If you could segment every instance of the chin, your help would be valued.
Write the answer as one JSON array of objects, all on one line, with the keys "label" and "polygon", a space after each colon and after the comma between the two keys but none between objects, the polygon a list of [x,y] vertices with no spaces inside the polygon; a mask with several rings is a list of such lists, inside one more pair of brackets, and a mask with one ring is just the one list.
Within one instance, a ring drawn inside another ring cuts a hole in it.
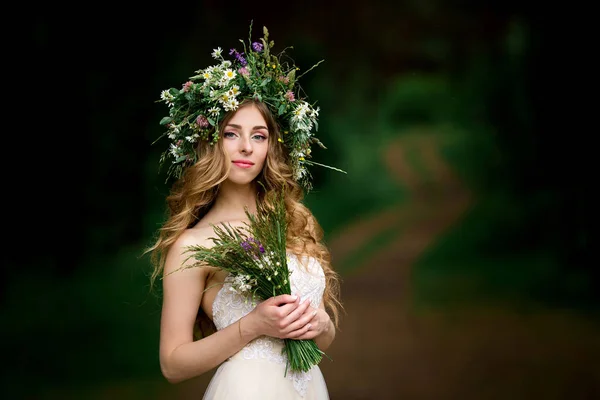
[{"label": "chin", "polygon": [[235,185],[248,185],[254,183],[256,178],[257,178],[257,175],[252,175],[240,176],[236,174],[233,174],[229,176],[227,180],[231,183]]}]

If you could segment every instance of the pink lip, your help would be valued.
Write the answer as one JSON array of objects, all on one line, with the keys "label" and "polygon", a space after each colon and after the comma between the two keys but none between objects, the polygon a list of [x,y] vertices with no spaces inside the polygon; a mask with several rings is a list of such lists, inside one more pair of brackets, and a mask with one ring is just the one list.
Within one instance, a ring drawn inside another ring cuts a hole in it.
[{"label": "pink lip", "polygon": [[233,161],[233,164],[237,165],[238,167],[245,168],[249,168],[253,166],[255,164],[249,161]]}]

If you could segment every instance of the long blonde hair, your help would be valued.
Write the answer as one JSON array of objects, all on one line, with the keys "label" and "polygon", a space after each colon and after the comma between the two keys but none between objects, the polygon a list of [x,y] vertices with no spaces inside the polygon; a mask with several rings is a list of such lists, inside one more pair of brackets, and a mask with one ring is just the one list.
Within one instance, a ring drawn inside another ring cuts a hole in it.
[{"label": "long blonde hair", "polygon": [[[320,262],[325,274],[326,284],[323,301],[336,327],[339,323],[339,315],[343,307],[340,298],[340,278],[338,273],[332,269],[330,252],[323,242],[324,233],[318,222],[310,210],[302,202],[305,193],[294,179],[288,159],[289,155],[284,146],[278,142],[280,131],[276,121],[271,112],[265,104],[256,100],[249,99],[240,104],[240,108],[252,104],[257,108],[267,123],[269,133],[269,148],[264,168],[257,177],[258,201],[268,207],[273,204],[275,197],[281,190],[285,190],[285,202],[288,218],[287,242],[289,251],[299,256],[306,255],[313,257]],[[157,279],[162,276],[167,253],[170,248],[184,231],[194,226],[207,212],[213,204],[217,196],[220,184],[227,178],[229,164],[220,140],[214,145],[201,140],[197,147],[198,161],[186,169],[180,179],[174,183],[166,200],[168,212],[166,220],[158,231],[154,244],[147,248],[143,254],[150,253],[153,269],[150,277],[151,287],[155,286]],[[200,331],[214,331],[200,308],[198,324],[204,327]],[[220,133],[236,112],[229,112],[220,123]]]}]

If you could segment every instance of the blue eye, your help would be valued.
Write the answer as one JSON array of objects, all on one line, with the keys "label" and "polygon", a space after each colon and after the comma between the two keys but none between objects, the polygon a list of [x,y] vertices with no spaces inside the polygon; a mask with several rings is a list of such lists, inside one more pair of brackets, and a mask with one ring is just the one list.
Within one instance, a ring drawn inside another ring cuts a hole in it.
[{"label": "blue eye", "polygon": [[223,137],[225,138],[229,138],[234,137],[237,135],[233,132],[224,132]]},{"label": "blue eye", "polygon": [[267,137],[261,134],[256,134],[258,135],[254,135],[253,138],[259,141],[263,141],[267,139]]}]

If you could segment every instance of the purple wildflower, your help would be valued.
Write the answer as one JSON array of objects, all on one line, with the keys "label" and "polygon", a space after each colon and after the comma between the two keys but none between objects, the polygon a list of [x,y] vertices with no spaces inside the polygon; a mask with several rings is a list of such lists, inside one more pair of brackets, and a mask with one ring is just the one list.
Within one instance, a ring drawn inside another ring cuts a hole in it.
[{"label": "purple wildflower", "polygon": [[288,101],[293,102],[295,101],[295,96],[293,92],[291,91],[287,91],[284,96]]},{"label": "purple wildflower", "polygon": [[262,244],[257,240],[251,237],[241,243],[241,247],[247,252],[252,252],[257,259],[258,255],[257,251],[261,254],[265,252],[265,250]]},{"label": "purple wildflower", "polygon": [[235,48],[232,48],[230,51],[229,55],[234,55],[234,56],[236,59],[242,66],[246,66],[247,64],[247,62],[243,55],[243,53],[239,53]]},{"label": "purple wildflower", "polygon": [[252,249],[252,245],[248,242],[250,241],[243,241],[241,244],[242,248],[247,252],[251,250]]},{"label": "purple wildflower", "polygon": [[252,44],[252,48],[257,52],[261,52],[263,49],[263,45],[261,43],[257,42],[253,42]]}]

